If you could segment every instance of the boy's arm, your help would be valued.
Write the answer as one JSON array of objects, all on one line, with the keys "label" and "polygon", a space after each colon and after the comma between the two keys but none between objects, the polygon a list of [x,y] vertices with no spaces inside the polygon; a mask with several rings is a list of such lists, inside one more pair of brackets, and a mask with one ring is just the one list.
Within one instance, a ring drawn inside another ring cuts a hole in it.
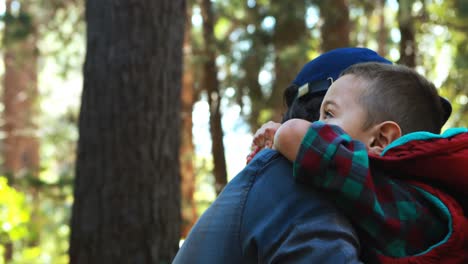
[{"label": "boy's arm", "polygon": [[291,161],[295,160],[301,144],[303,138],[306,134],[309,128],[310,128],[311,122],[301,119],[291,119],[282,124],[276,132],[275,135],[273,148],[280,152],[284,156]]},{"label": "boy's arm", "polygon": [[306,133],[311,123],[305,120],[299,119],[292,119],[287,121],[283,124],[277,123],[271,121],[264,124],[261,128],[257,130],[253,138],[252,149],[247,158],[247,165],[259,151],[265,148],[272,148],[280,152],[290,161],[294,161],[300,146],[302,139]]},{"label": "boy's arm", "polygon": [[294,166],[294,174],[297,179],[327,192],[339,208],[345,212],[359,229],[363,231],[364,239],[371,245],[386,255],[400,257],[420,253],[441,240],[447,232],[445,220],[423,194],[408,184],[391,178],[377,171],[370,171],[369,160],[365,145],[358,141],[352,140],[340,127],[328,125],[321,122],[316,122],[310,125],[300,146]]}]

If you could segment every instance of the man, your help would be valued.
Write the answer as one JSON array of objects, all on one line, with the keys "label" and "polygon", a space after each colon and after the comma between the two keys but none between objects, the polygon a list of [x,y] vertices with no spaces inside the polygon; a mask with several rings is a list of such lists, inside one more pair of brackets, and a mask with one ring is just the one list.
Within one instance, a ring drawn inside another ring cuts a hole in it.
[{"label": "man", "polygon": [[[225,188],[215,201],[200,218],[191,231],[172,263],[359,263],[359,241],[350,224],[320,193],[308,190],[294,182],[291,163],[274,150],[267,149],[260,152]],[[294,81],[292,86],[286,89],[285,94],[288,110],[283,121],[293,118],[301,118],[311,121],[317,121],[322,99],[330,84],[329,76],[336,80],[341,72],[351,65],[363,62],[391,63],[372,51],[364,48],[344,48],[331,51],[320,56],[306,64]],[[298,93],[306,90],[307,94],[298,96]]]}]

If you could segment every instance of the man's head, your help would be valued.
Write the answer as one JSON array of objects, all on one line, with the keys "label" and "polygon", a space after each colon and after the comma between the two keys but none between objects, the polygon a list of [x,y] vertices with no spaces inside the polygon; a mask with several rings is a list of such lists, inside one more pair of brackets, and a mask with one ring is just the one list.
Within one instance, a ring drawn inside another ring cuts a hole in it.
[{"label": "man's head", "polygon": [[284,98],[288,108],[283,118],[283,122],[293,118],[300,118],[310,121],[314,121],[318,120],[320,112],[319,112],[321,103],[326,92],[332,81],[337,79],[344,70],[350,66],[358,63],[369,62],[377,62],[391,64],[391,62],[380,56],[374,51],[364,48],[340,48],[325,53],[307,63],[302,69],[293,82],[293,84],[286,89],[284,93]]},{"label": "man's head", "polygon": [[366,144],[371,152],[378,154],[390,143],[404,134],[417,131],[426,131],[438,134],[445,120],[445,112],[440,98],[434,85],[415,71],[405,66],[376,63],[365,63],[354,65],[345,70],[337,81],[332,84],[324,98],[321,108],[320,120],[328,123],[337,125],[344,129],[352,138],[359,140]]}]

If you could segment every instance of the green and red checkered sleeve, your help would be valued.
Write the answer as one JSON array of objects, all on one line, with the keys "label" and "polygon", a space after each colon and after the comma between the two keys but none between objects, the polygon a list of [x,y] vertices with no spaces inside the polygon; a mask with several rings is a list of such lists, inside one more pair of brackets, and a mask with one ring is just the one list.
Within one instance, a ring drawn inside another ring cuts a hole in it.
[{"label": "green and red checkered sleeve", "polygon": [[365,146],[362,142],[351,139],[341,128],[321,122],[316,122],[311,125],[302,142],[294,166],[294,174],[297,180],[324,191],[335,202],[336,206],[348,216],[360,234],[361,241],[384,255],[398,257],[408,256],[420,253],[441,240],[448,231],[446,221],[432,202],[427,198],[426,194],[405,182],[400,181],[370,167],[368,153]]}]

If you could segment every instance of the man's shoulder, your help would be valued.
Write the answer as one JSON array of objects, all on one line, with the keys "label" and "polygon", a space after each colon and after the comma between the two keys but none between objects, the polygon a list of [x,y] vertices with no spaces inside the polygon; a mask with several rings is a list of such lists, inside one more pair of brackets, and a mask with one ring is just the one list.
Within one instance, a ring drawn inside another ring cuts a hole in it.
[{"label": "man's shoulder", "polygon": [[[245,196],[244,213],[245,220],[251,217],[265,218],[263,216],[273,213],[272,208],[279,208],[283,207],[290,212],[289,216],[298,216],[312,211],[327,214],[336,214],[337,212],[334,206],[318,191],[303,184],[296,182],[293,173],[292,163],[279,153],[273,150],[268,149],[259,153],[257,157],[246,167],[247,172],[241,173],[241,177],[248,175],[250,183]],[[248,166],[252,166],[250,173]]]},{"label": "man's shoulder", "polygon": [[[244,256],[248,259],[258,258],[259,261],[269,263],[287,256],[287,258],[294,258],[296,263],[312,261],[319,259],[326,259],[325,263],[335,263],[328,259],[342,258],[355,258],[357,243],[352,228],[346,220],[325,197],[315,190],[294,181],[292,163],[275,151],[265,149],[246,168],[250,166],[254,168],[249,187],[242,205],[242,212],[240,232],[240,239]],[[341,252],[332,252],[325,249],[333,243],[317,242],[320,232],[336,234],[336,248],[340,248]],[[349,237],[351,244],[342,243],[343,236]],[[307,250],[305,249],[323,249],[323,253],[317,253],[321,250]]]},{"label": "man's shoulder", "polygon": [[[283,182],[284,181],[292,183],[292,164],[277,151],[270,149],[266,149],[261,151],[233,178],[229,182],[225,187],[223,191],[220,195],[220,197],[224,197],[227,193],[230,195],[235,192],[240,196],[239,190],[242,190],[242,196],[246,199],[252,189],[259,189],[254,195],[262,193],[261,189],[269,190],[268,180],[276,182],[279,181]],[[291,176],[288,179],[287,175]]]},{"label": "man's shoulder", "polygon": [[247,166],[255,166],[258,164],[262,165],[263,166],[267,164],[273,160],[278,159],[284,159],[284,158],[278,151],[271,149],[263,149],[255,155],[255,156],[252,160]]},{"label": "man's shoulder", "polygon": [[[282,168],[289,171],[292,167],[292,163],[290,162],[282,155],[278,151],[271,149],[265,149],[260,151],[244,169],[245,170],[254,170],[258,174],[265,174],[264,170],[268,170],[272,168]],[[270,174],[275,172],[268,171],[269,175]],[[290,172],[292,175],[292,170]],[[240,174],[242,174],[242,170],[241,172]]]},{"label": "man's shoulder", "polygon": [[267,149],[258,153],[256,156],[245,168],[238,176],[250,175],[251,185],[249,191],[249,200],[253,200],[258,205],[261,203],[271,204],[284,203],[283,198],[291,199],[291,197],[295,197],[300,200],[308,202],[306,204],[310,205],[314,199],[311,199],[312,197],[321,196],[314,190],[302,184],[296,182],[293,175],[293,164],[277,151],[269,149]]}]

